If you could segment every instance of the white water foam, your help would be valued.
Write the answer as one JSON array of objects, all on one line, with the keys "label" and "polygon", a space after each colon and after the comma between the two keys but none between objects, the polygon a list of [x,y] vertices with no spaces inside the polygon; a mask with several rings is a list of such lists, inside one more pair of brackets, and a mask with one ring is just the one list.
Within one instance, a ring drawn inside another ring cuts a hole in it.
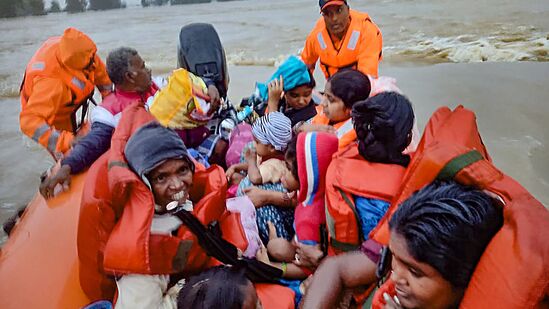
[{"label": "white water foam", "polygon": [[486,61],[495,62],[534,61],[549,61],[549,34],[534,32],[525,27],[515,32],[502,31],[488,36],[480,37],[470,34],[446,37],[429,37],[421,32],[416,33],[407,41],[402,42],[397,45],[387,46],[383,49],[387,60],[410,61],[416,59],[420,61],[465,63]]}]

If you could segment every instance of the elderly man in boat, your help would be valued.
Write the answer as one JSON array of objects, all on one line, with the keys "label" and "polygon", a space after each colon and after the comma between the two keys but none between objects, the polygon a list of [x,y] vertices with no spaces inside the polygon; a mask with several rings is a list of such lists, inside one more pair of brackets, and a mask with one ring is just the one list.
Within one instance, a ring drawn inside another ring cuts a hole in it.
[{"label": "elderly man in boat", "polygon": [[[90,132],[76,144],[68,155],[61,160],[61,166],[56,173],[44,179],[40,186],[40,193],[46,198],[51,198],[54,194],[57,185],[69,183],[71,175],[77,174],[83,171],[93,164],[99,157],[109,149],[114,130],[118,124],[122,111],[134,102],[139,102],[143,104],[159,90],[159,85],[152,81],[150,69],[146,66],[144,61],[135,49],[127,47],[121,47],[110,52],[107,58],[107,71],[115,86],[114,92],[107,96],[100,105],[93,109],[91,120],[92,124]],[[208,82],[204,90],[213,101],[219,102],[219,93],[213,84]],[[158,83],[164,82],[162,79],[158,79]]]}]

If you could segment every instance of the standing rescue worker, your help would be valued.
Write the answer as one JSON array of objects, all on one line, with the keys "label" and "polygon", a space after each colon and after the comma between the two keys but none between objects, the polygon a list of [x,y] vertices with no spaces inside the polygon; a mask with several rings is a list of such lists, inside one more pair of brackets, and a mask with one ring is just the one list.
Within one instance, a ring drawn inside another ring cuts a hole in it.
[{"label": "standing rescue worker", "polygon": [[104,97],[112,90],[112,84],[108,76],[103,62],[96,53],[97,49],[95,43],[85,34],[74,28],[67,28],[61,37],[51,37],[41,46],[31,59],[26,68],[25,74],[21,87],[21,100],[22,110],[20,114],[20,127],[22,132],[46,148],[54,158],[58,159],[71,148],[72,143],[80,127],[77,121],[77,111],[83,106],[82,114],[87,110],[87,101],[93,94],[96,85]]},{"label": "standing rescue worker", "polygon": [[310,70],[314,70],[317,61],[320,57],[320,66],[327,80],[339,70],[353,68],[374,78],[378,78],[378,64],[382,57],[382,35],[380,31],[367,14],[350,9],[346,0],[319,0],[319,4],[323,17],[318,20],[314,28],[308,36],[301,56],[302,60],[306,63]]}]

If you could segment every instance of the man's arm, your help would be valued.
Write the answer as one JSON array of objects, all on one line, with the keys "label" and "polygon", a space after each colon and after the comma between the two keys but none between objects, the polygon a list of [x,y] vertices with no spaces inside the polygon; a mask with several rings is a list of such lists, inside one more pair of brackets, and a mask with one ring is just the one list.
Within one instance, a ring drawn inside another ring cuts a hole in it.
[{"label": "man's arm", "polygon": [[371,22],[364,22],[364,27],[363,25],[359,49],[358,62],[357,69],[363,73],[378,78],[378,68],[382,55],[382,35],[380,30]]},{"label": "man's arm", "polygon": [[366,255],[361,252],[354,252],[328,258],[323,262],[313,275],[313,280],[306,293],[302,309],[312,308],[316,309],[323,308],[334,308],[336,305],[344,289],[349,288],[353,288],[374,283],[376,279],[375,270],[376,272],[376,266]]},{"label": "man's arm", "polygon": [[90,132],[75,145],[72,150],[66,158],[62,159],[60,168],[55,174],[48,177],[40,184],[40,193],[47,199],[53,197],[55,187],[59,184],[64,185],[70,185],[70,175],[79,173],[90,166],[104,153],[110,148],[110,143],[114,128],[108,125],[98,122],[92,124]]},{"label": "man's arm", "polygon": [[114,128],[108,125],[98,122],[94,122],[91,127],[91,131],[75,144],[72,150],[68,156],[62,160],[62,165],[69,165],[71,168],[71,174],[76,174],[89,167],[104,153],[110,148],[111,138],[114,131]]}]

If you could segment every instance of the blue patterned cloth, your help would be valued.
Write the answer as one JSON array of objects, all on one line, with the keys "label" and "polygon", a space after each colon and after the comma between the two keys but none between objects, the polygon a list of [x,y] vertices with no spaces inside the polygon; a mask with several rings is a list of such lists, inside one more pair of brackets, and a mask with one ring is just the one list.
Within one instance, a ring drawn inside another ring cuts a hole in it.
[{"label": "blue patterned cloth", "polygon": [[[278,236],[290,240],[294,237],[295,233],[293,226],[294,218],[294,209],[275,206],[275,205],[270,204],[256,209],[256,215],[259,233],[261,239],[264,245],[268,244],[269,238],[268,221],[271,221],[275,225]],[[261,185],[257,185],[258,188],[278,192],[287,192],[281,183],[269,183]],[[240,182],[237,192],[237,196],[244,196],[243,189],[254,186],[247,176]]]}]

